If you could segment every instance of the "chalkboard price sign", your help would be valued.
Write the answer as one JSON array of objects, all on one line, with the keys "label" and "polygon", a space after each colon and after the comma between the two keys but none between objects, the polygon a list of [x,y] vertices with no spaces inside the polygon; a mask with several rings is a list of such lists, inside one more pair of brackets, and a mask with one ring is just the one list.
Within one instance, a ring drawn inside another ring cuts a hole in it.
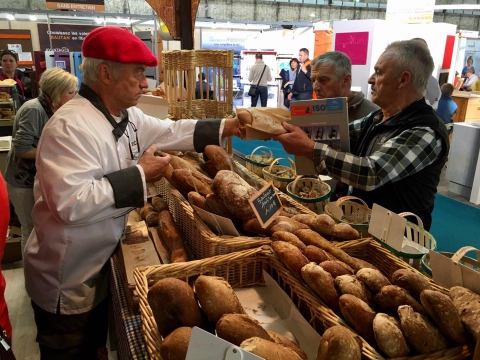
[{"label": "chalkboard price sign", "polygon": [[263,228],[267,227],[280,213],[282,208],[281,202],[277,194],[272,182],[269,182],[252,197],[248,200],[256,216]]}]

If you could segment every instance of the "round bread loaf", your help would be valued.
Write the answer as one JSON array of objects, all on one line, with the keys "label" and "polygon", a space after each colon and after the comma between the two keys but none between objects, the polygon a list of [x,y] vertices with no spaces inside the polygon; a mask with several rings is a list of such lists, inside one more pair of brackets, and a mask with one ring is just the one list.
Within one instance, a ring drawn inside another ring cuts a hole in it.
[{"label": "round bread loaf", "polygon": [[422,315],[426,315],[425,311],[421,305],[404,289],[398,286],[394,285],[385,286],[375,295],[374,300],[377,305],[385,312],[393,316],[397,314],[398,307],[402,305],[409,305],[417,312],[421,313]]},{"label": "round bread loaf", "polygon": [[369,291],[365,284],[352,275],[343,275],[335,278],[335,284],[342,294],[350,294],[364,301],[368,306],[373,307],[372,296]]},{"label": "round bread loaf", "polygon": [[330,261],[325,261],[319,264],[322,268],[331,274],[334,279],[339,276],[344,275],[353,275],[354,271],[351,267],[344,263],[338,260],[328,260]]},{"label": "round bread loaf", "polygon": [[400,319],[401,327],[405,335],[412,347],[420,353],[425,354],[445,349],[449,344],[438,328],[429,322],[426,317],[414,311],[412,307],[408,305],[403,305],[398,307],[398,312]]},{"label": "round bread loaf", "polygon": [[267,332],[275,343],[282,345],[292,350],[303,360],[308,360],[306,353],[302,350],[298,344],[284,336],[275,332],[268,330],[267,331]]},{"label": "round bread loaf", "polygon": [[342,315],[349,325],[356,329],[359,335],[363,337],[367,342],[373,346],[375,346],[375,339],[373,329],[373,323],[376,313],[362,300],[350,294],[345,294],[339,297],[339,304]]},{"label": "round bread loaf", "polygon": [[255,216],[248,200],[258,191],[255,188],[251,186],[237,174],[235,172],[227,170],[221,170],[216,175],[213,182],[213,190],[215,195],[227,208],[230,212],[240,219],[245,220],[252,218]]},{"label": "round bread loaf", "polygon": [[304,255],[306,256],[309,261],[319,264],[325,261],[334,260],[335,258],[327,253],[327,252],[323,250],[318,247],[312,245],[308,245],[305,249],[304,251]]},{"label": "round bread loaf", "polygon": [[270,336],[257,320],[245,314],[224,314],[217,323],[216,328],[217,336],[237,346],[239,346],[245,340],[252,337],[258,337],[267,340],[271,340]]},{"label": "round bread loaf", "polygon": [[362,356],[362,343],[360,338],[346,327],[339,325],[331,327],[325,331],[321,339],[316,360],[361,360]]},{"label": "round bread loaf", "polygon": [[399,286],[403,288],[409,292],[417,301],[420,301],[420,295],[422,291],[427,290],[431,290],[431,286],[426,278],[420,274],[408,269],[399,269],[392,274],[392,284]]},{"label": "round bread loaf", "polygon": [[399,322],[395,318],[382,313],[378,313],[373,320],[373,329],[376,341],[379,347],[387,356],[392,358],[406,356],[410,353],[410,348],[404,336]]},{"label": "round bread loaf", "polygon": [[289,243],[282,241],[275,241],[277,242],[272,242],[271,246],[274,251],[276,256],[280,259],[282,263],[286,265],[288,269],[292,272],[292,274],[300,280],[302,279],[302,268],[310,262],[308,260],[297,247]]},{"label": "round bread loaf", "polygon": [[364,268],[357,271],[356,277],[366,285],[371,292],[375,294],[379,292],[383,286],[391,285],[390,281],[378,270],[373,269],[369,268]]},{"label": "round bread loaf", "polygon": [[165,338],[160,345],[159,350],[162,359],[175,360],[185,360],[187,354],[192,328],[188,327],[181,327],[176,329]]},{"label": "round bread loaf", "polygon": [[465,331],[458,312],[450,297],[438,291],[425,290],[420,294],[421,303],[427,313],[434,322],[440,329],[444,335],[458,345],[462,345],[466,343]]},{"label": "round bread loaf", "polygon": [[225,314],[244,314],[244,310],[230,284],[221,277],[207,276],[202,275],[197,278],[194,285],[195,293],[202,309],[206,314],[208,318],[213,324],[217,324],[218,320]]},{"label": "round bread loaf", "polygon": [[316,264],[311,262],[303,267],[301,270],[302,277],[309,287],[325,302],[328,307],[337,312],[339,311],[339,296],[335,286],[333,277],[320,266]]},{"label": "round bread loaf", "polygon": [[292,233],[285,231],[277,231],[271,235],[271,240],[275,242],[276,241],[282,241],[287,242],[295,246],[301,250],[304,253],[307,247],[306,246],[297,236]]},{"label": "round bread loaf", "polygon": [[301,360],[301,358],[292,350],[280,344],[257,337],[253,337],[246,340],[241,343],[240,347],[266,360]]}]

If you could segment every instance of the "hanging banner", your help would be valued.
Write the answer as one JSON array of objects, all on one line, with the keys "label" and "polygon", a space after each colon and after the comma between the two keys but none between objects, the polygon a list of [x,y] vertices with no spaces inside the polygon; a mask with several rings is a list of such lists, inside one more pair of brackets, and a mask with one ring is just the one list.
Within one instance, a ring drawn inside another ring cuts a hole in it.
[{"label": "hanging banner", "polygon": [[388,0],[387,3],[386,15],[385,20],[398,21],[408,23],[429,23],[433,22],[433,17],[435,2],[435,0]]},{"label": "hanging banner", "polygon": [[47,9],[64,10],[90,11],[101,12],[105,12],[105,7],[104,0],[46,0],[46,5]]},{"label": "hanging banner", "polygon": [[[81,51],[81,46],[84,39],[87,34],[94,29],[98,27],[94,26],[80,25],[72,25],[50,24],[50,32],[47,24],[37,24],[41,51],[68,51],[72,52],[77,51]],[[50,36],[52,41],[50,47]]]}]

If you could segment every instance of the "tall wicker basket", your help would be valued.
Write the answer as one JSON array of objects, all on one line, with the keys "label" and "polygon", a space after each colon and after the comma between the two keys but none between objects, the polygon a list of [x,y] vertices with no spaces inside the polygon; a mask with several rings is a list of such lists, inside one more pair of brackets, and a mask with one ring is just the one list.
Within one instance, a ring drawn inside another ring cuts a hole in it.
[{"label": "tall wicker basket", "polygon": [[[194,118],[198,119],[217,118],[224,118],[230,116],[233,111],[233,50],[171,50],[162,52],[162,62],[164,69],[164,79],[166,96],[169,103],[169,117],[173,119],[182,119]],[[212,83],[212,88],[200,89],[201,99],[195,99],[195,89],[197,76],[205,72],[207,85]],[[207,98],[202,98],[205,90]]]}]

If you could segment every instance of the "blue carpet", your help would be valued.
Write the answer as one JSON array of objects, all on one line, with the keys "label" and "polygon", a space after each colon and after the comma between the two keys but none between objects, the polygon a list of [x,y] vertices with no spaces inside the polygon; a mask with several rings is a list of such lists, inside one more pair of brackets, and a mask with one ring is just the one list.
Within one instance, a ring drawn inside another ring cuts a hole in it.
[{"label": "blue carpet", "polygon": [[470,245],[480,249],[480,209],[464,204],[441,195],[436,195],[432,224],[430,232],[437,241],[437,251],[455,252],[460,248],[464,246]]}]

